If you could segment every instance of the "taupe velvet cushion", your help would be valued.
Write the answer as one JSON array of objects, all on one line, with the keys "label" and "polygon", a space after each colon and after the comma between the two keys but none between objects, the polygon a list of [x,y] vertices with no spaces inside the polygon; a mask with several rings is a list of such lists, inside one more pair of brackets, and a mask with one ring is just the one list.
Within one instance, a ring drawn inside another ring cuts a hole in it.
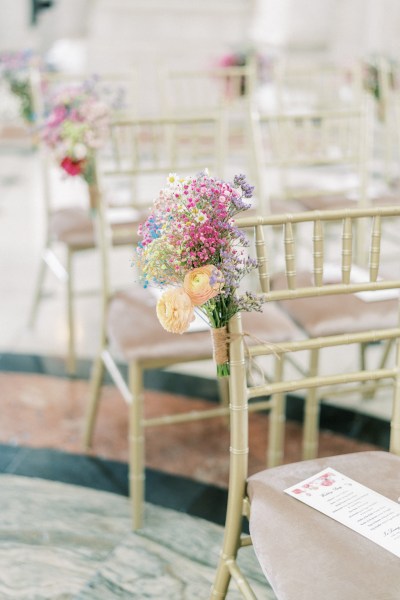
[{"label": "taupe velvet cushion", "polygon": [[[359,203],[354,199],[349,198],[345,195],[315,195],[307,197],[301,199],[302,206],[308,210],[333,210],[347,208],[360,208]],[[369,204],[372,206],[393,205],[398,204],[400,198],[400,194],[386,194],[378,197],[369,199]]]},{"label": "taupe velvet cushion", "polygon": [[[134,285],[129,291],[117,293],[110,303],[108,318],[108,335],[112,349],[120,355],[125,360],[144,360],[169,357],[185,357],[189,360],[200,358],[207,358],[212,356],[212,345],[209,331],[185,333],[181,335],[168,333],[161,326],[156,316],[156,300],[149,290],[144,289],[138,285]],[[300,336],[300,332],[293,323],[278,307],[265,305],[263,313],[243,313],[243,325],[244,331],[252,333],[262,340],[277,343]],[[250,337],[248,343],[253,343]]]},{"label": "taupe velvet cushion", "polygon": [[[397,323],[398,300],[387,300],[367,302],[353,295],[343,296],[333,296],[329,296],[280,301],[280,305],[309,336],[314,337],[353,332],[353,333],[376,329],[395,327]],[[273,289],[287,288],[286,281],[283,275],[273,277],[272,284]],[[311,285],[311,274],[299,273],[297,279],[299,286],[306,286]]]},{"label": "taupe velvet cushion", "polygon": [[307,478],[329,466],[397,502],[400,492],[400,457],[384,452],[364,452],[301,462],[266,470],[249,478],[248,491],[251,502],[250,530],[255,552],[266,577],[272,586],[279,600],[400,600],[400,559],[371,541],[314,509],[285,494],[283,490]]},{"label": "taupe velvet cushion", "polygon": [[[51,216],[49,225],[51,236],[53,240],[61,242],[73,249],[86,249],[95,247],[94,224],[87,209],[75,208],[66,208],[55,211]],[[135,240],[135,234],[138,222],[141,220],[142,214],[137,221],[130,221],[113,225],[113,245],[126,245],[133,244]]]}]

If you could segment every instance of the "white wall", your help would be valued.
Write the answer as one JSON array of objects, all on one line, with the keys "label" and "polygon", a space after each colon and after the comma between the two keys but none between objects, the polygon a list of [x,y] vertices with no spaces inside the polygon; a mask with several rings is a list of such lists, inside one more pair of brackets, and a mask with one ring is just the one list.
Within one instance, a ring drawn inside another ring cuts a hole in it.
[{"label": "white wall", "polygon": [[[380,52],[400,58],[400,0],[55,0],[53,8],[40,14],[37,28],[30,27],[31,0],[0,0],[0,50],[26,48],[31,47],[46,51],[57,39],[83,40],[87,48],[87,60],[90,69],[99,70],[121,68],[138,63],[148,79],[150,71],[161,62],[205,64],[229,48],[240,48],[253,42],[261,47],[280,50],[288,48],[297,51],[325,51],[339,60],[349,60],[375,52]],[[57,52],[66,60],[70,58],[76,61],[72,55],[74,48],[63,43],[57,47]]]},{"label": "white wall", "polygon": [[36,37],[34,32],[30,26],[31,11],[30,0],[0,0],[0,51],[11,50],[18,50],[28,48],[36,47]]},{"label": "white wall", "polygon": [[247,47],[254,4],[254,0],[97,0],[91,16],[88,43],[88,64],[90,70],[101,71],[136,66],[139,70],[143,100],[141,111],[153,112],[157,104],[157,89],[156,74],[160,65],[173,63],[179,66],[208,66],[230,48]]}]

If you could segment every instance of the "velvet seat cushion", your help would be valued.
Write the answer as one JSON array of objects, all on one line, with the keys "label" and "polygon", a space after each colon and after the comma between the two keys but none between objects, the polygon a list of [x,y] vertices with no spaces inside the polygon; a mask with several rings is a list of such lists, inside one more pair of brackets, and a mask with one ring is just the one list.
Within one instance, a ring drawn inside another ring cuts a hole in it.
[{"label": "velvet seat cushion", "polygon": [[397,502],[400,492],[400,457],[386,452],[363,452],[301,462],[269,469],[250,477],[248,483],[248,492],[251,503],[250,531],[255,552],[265,575],[280,600],[398,600],[400,596],[400,558],[357,533],[316,510],[285,494],[283,490],[313,475],[327,467],[331,467],[366,486]]},{"label": "velvet seat cushion", "polygon": [[[333,295],[280,301],[280,305],[303,330],[311,337],[334,335],[344,333],[356,333],[376,329],[389,328],[397,326],[398,312],[398,299],[392,299],[368,302],[354,295]],[[286,288],[286,278],[281,274],[274,277],[271,282],[273,289],[281,289]],[[300,287],[311,285],[312,278],[310,273],[298,273],[297,282]]]},{"label": "velvet seat cushion", "polygon": [[[345,208],[360,208],[358,200],[343,194],[335,195],[311,195],[308,197],[302,198],[300,202],[304,209],[311,210],[337,210]],[[392,193],[388,193],[368,199],[368,205],[374,206],[395,205],[399,203],[400,195]]]},{"label": "velvet seat cushion", "polygon": [[[63,242],[72,249],[86,249],[95,247],[96,243],[94,231],[94,221],[90,216],[89,211],[82,208],[72,207],[54,211],[51,216],[49,225],[51,238],[55,241]],[[126,245],[133,244],[135,240],[135,234],[138,224],[144,215],[140,214],[139,218],[134,221],[129,220],[112,226],[113,234],[113,245]]]},{"label": "velvet seat cushion", "polygon": [[[147,290],[138,285],[134,285],[128,291],[116,293],[109,306],[107,330],[111,348],[125,360],[153,360],[158,358],[163,359],[177,357],[189,360],[212,357],[212,346],[209,331],[199,332],[188,332],[181,335],[168,333],[162,328],[156,316],[156,298]],[[276,343],[300,337],[301,333],[289,318],[278,307],[271,305],[265,305],[263,313],[243,313],[243,327],[245,331],[256,336],[264,341]],[[249,338],[246,343],[257,343]]]}]

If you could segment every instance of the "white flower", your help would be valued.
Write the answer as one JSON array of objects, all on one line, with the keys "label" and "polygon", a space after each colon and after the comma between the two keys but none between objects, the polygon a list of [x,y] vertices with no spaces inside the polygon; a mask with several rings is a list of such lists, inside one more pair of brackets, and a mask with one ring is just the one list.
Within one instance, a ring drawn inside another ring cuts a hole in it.
[{"label": "white flower", "polygon": [[178,182],[178,175],[175,173],[169,173],[167,180],[167,182],[171,185]]},{"label": "white flower", "polygon": [[78,143],[74,145],[72,150],[74,158],[77,160],[83,160],[87,155],[87,148],[84,144],[80,143]]},{"label": "white flower", "polygon": [[195,216],[195,220],[196,222],[201,224],[206,222],[207,220],[207,215],[204,213],[200,211]]}]

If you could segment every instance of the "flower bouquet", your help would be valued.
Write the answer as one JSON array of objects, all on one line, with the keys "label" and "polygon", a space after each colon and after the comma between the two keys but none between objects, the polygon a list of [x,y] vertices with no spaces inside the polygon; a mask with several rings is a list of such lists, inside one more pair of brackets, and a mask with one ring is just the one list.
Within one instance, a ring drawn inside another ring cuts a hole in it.
[{"label": "flower bouquet", "polygon": [[[378,117],[381,121],[385,119],[385,115],[387,100],[384,96],[384,90],[382,90],[382,76],[387,77],[387,84],[388,88],[387,92],[399,89],[399,84],[398,78],[399,70],[399,64],[391,59],[385,58],[383,62],[382,57],[372,57],[363,63],[363,82],[365,90],[372,95],[376,102]],[[381,72],[383,67],[387,72]]]},{"label": "flower bouquet", "polygon": [[99,100],[92,87],[84,84],[81,86],[77,86],[62,90],[54,98],[42,129],[42,138],[45,143],[54,153],[62,169],[70,176],[82,176],[91,187],[95,182],[94,154],[96,150],[103,146],[107,139],[110,115],[110,110],[107,104]]},{"label": "flower bouquet", "polygon": [[227,325],[231,317],[239,311],[261,310],[261,302],[250,292],[239,293],[239,286],[242,278],[256,267],[256,261],[248,257],[245,251],[248,241],[244,234],[234,224],[234,216],[250,207],[246,200],[252,197],[253,188],[247,184],[244,175],[236,175],[232,184],[210,177],[206,171],[192,177],[182,178],[170,173],[167,187],[161,191],[147,220],[139,226],[138,232],[140,240],[137,247],[137,262],[144,287],[152,285],[165,290],[157,302],[156,312],[161,325],[169,332],[181,334],[188,330],[195,311],[207,321],[211,328],[218,376],[229,376],[229,358],[227,354]]},{"label": "flower bouquet", "polygon": [[22,50],[24,51],[6,52],[0,53],[0,75],[6,81],[11,92],[18,98],[20,114],[26,123],[31,124],[35,119],[32,97],[29,80],[29,68],[35,65],[40,66],[40,59],[31,50]]},{"label": "flower bouquet", "polygon": [[[268,57],[261,54],[252,48],[243,48],[238,50],[229,52],[219,57],[216,64],[220,68],[244,67],[252,64],[254,67],[254,75],[260,83],[266,83],[271,77],[273,65],[273,57]],[[244,75],[240,76],[240,81],[235,84],[231,77],[227,74],[226,81],[226,95],[230,98],[235,95],[242,96],[246,95],[249,91],[246,87],[248,83]]]}]

